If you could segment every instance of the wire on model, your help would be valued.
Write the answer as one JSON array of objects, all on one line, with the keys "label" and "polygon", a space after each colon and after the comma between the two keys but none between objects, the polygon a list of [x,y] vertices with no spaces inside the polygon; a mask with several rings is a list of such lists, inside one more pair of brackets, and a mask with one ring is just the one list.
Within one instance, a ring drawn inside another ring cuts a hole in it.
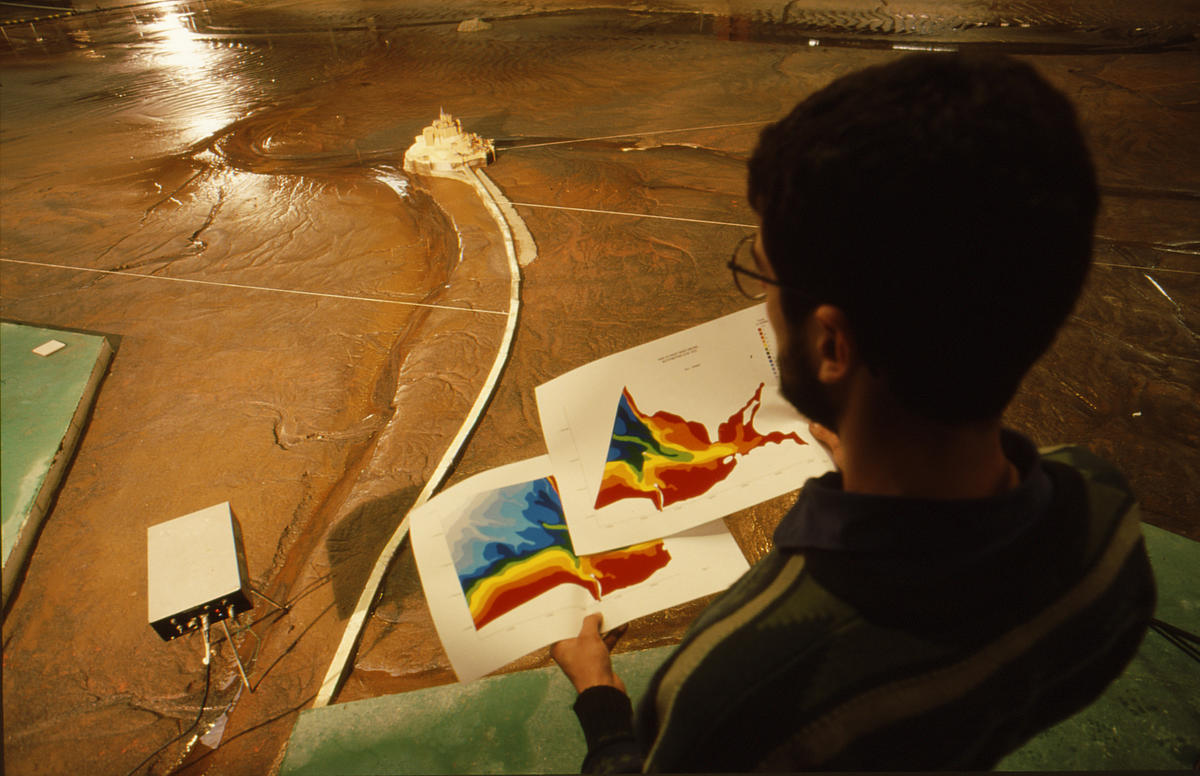
[{"label": "wire on model", "polygon": [[1161,635],[1195,661],[1200,662],[1200,637],[1188,631],[1155,618],[1150,621],[1150,628]]},{"label": "wire on model", "polygon": [[205,651],[203,662],[204,668],[204,689],[196,718],[189,727],[170,739],[127,772],[126,776],[131,776],[169,747],[193,732],[200,725],[206,708],[211,682],[211,652],[209,640],[207,615],[203,615],[202,620]]}]

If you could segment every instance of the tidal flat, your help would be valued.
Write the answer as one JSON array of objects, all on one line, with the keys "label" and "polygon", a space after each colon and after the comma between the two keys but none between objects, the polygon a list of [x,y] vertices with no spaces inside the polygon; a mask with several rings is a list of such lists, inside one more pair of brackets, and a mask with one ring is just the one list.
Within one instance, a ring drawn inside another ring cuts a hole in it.
[{"label": "tidal flat", "polygon": [[[267,773],[277,761],[298,712],[312,702],[377,554],[434,469],[479,391],[501,338],[509,288],[500,235],[476,194],[462,183],[403,174],[400,159],[415,135],[444,109],[498,146],[489,174],[528,226],[538,257],[522,269],[519,322],[509,363],[447,482],[544,453],[533,387],[589,361],[746,307],[724,265],[731,249],[756,223],[745,197],[745,163],[763,126],[839,75],[919,49],[1000,49],[1031,62],[1075,101],[1098,166],[1103,198],[1092,273],[1078,309],[1009,409],[1005,421],[1041,444],[1080,442],[1117,464],[1133,483],[1147,522],[1200,541],[1200,81],[1195,4],[1090,2],[730,3],[621,4],[598,10],[570,2],[335,3],[328,0],[210,1],[82,4],[66,15],[6,8],[0,45],[0,312],[8,320],[113,334],[121,340],[83,439],[3,623],[4,772],[14,774],[99,772]],[[282,612],[263,602],[217,643],[211,683],[205,681],[198,638],[163,643],[145,622],[145,527],[226,500],[241,520],[252,587],[289,606]],[[367,621],[339,702],[453,682],[409,554],[400,550]],[[748,559],[761,558],[791,498],[782,497],[726,518]],[[620,650],[673,643],[704,605],[700,600],[633,622]],[[508,665],[509,671],[549,664],[544,650]],[[253,693],[243,691],[231,650],[246,660]],[[491,26],[459,32],[460,22],[479,16]],[[937,213],[911,229],[936,234]],[[203,738],[190,747],[187,733],[198,717]]]}]

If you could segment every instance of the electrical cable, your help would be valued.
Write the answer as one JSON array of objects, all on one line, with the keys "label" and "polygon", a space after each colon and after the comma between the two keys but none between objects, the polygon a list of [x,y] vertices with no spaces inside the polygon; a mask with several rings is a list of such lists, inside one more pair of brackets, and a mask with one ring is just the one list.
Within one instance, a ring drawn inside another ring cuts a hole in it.
[{"label": "electrical cable", "polygon": [[171,738],[127,772],[126,776],[132,776],[148,763],[172,745],[194,731],[201,723],[206,707],[211,685],[211,676],[212,666],[209,658],[210,652],[207,636],[207,627],[205,627],[204,688],[201,700],[196,718],[188,728]]},{"label": "electrical cable", "polygon": [[1194,661],[1200,662],[1200,637],[1188,631],[1153,617],[1150,622],[1150,628],[1182,651]]}]

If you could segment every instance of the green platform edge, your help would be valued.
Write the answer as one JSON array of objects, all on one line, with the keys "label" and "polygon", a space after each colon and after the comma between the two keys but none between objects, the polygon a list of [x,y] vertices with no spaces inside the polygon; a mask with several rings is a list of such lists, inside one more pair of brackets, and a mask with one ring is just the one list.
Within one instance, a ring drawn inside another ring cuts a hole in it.
[{"label": "green platform edge", "polygon": [[[535,773],[577,773],[585,752],[585,743],[571,709],[575,692],[554,667],[485,678],[472,683],[448,685],[303,711],[296,722],[279,772],[285,776],[384,774]],[[1200,753],[1200,667],[1156,632],[1147,635],[1135,659],[1095,704],[1031,740],[997,765],[1003,771],[1090,770],[1178,770],[1190,768]],[[1200,633],[1200,544],[1151,526],[1143,529],[1159,589],[1158,619]],[[672,647],[615,655],[614,665],[635,699],[643,693],[653,673]]]},{"label": "green platform edge", "polygon": [[[2,540],[3,602],[7,602],[31,551],[37,535],[81,435],[90,408],[114,352],[114,346],[104,335],[6,322],[0,322],[0,536]],[[52,339],[65,343],[66,347],[44,358],[31,350]]]}]

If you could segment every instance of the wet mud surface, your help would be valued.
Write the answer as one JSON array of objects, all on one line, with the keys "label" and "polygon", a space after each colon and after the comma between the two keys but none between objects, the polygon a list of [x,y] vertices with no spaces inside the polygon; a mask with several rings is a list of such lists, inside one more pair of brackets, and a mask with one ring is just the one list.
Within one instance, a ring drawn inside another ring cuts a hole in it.
[{"label": "wet mud surface", "polygon": [[[412,136],[444,107],[501,149],[488,174],[515,205],[537,245],[537,259],[522,271],[521,313],[510,361],[449,482],[544,452],[532,388],[584,362],[744,307],[723,264],[755,219],[744,199],[744,164],[761,125],[840,74],[900,55],[889,46],[994,46],[1027,57],[1078,104],[1105,189],[1094,268],[1079,308],[1010,408],[1007,422],[1044,444],[1079,440],[1122,467],[1140,496],[1148,522],[1200,540],[1200,229],[1200,86],[1196,10],[1186,3],[979,4],[749,3],[741,16],[613,11],[559,14],[568,4],[427,4],[292,2],[210,2],[157,4],[0,27],[0,313],[7,319],[117,334],[123,339],[76,457],[3,624],[5,773],[129,773],[166,773],[187,754],[184,773],[265,773],[276,763],[299,709],[311,703],[375,557],[453,437],[495,357],[507,307],[508,273],[498,230],[473,191],[462,183],[405,176],[397,167]],[[197,636],[163,644],[145,622],[145,526],[227,499],[240,519],[253,587],[289,605],[284,613],[263,602],[235,628],[231,646],[219,628],[211,681],[206,685]],[[411,556],[402,549],[387,576],[338,701],[454,681],[424,602]],[[782,497],[727,519],[749,559],[761,557],[789,500]],[[634,622],[620,649],[672,643],[704,604],[698,601]],[[231,649],[248,661],[253,693],[242,692]],[[459,34],[458,20],[489,16],[491,29]],[[542,652],[519,660],[506,671],[547,664]],[[192,732],[208,733],[187,753]]]}]

